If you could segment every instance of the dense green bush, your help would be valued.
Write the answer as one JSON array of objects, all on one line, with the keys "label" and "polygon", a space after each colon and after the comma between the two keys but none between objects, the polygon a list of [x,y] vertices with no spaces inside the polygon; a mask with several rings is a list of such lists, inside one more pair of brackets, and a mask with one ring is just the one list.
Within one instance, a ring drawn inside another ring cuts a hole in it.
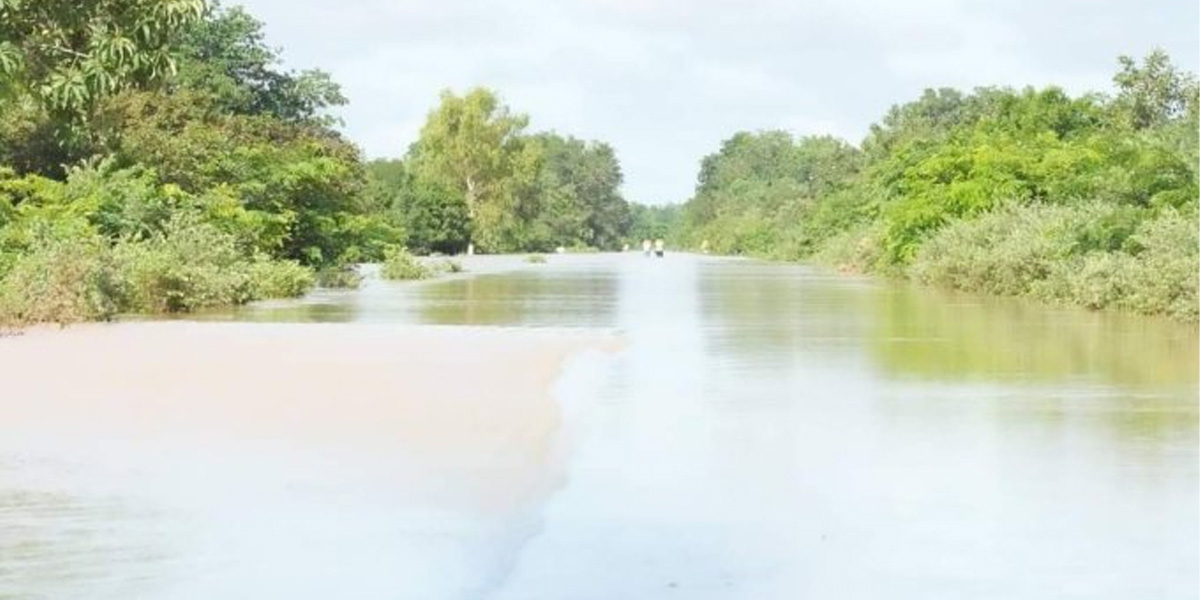
[{"label": "dense green bush", "polygon": [[393,280],[418,280],[430,277],[433,273],[410,253],[402,248],[392,248],[386,252],[385,259],[380,272],[384,279]]},{"label": "dense green bush", "polygon": [[159,184],[152,171],[139,168],[122,169],[107,162],[69,169],[64,183],[33,175],[17,178],[10,172],[0,174],[0,275],[3,279],[4,321],[19,323],[65,322],[107,318],[118,312],[182,312],[270,297],[288,297],[303,294],[313,283],[312,270],[293,261],[281,261],[256,253],[235,221],[247,213],[238,206],[215,207],[172,186]]},{"label": "dense green bush", "polygon": [[283,260],[273,260],[268,257],[260,255],[251,262],[249,269],[251,298],[256,300],[265,299],[298,297],[308,292],[316,284],[316,277],[313,270],[295,261]]},{"label": "dense green bush", "polygon": [[1079,239],[1087,235],[1089,224],[1113,212],[1111,205],[1093,204],[1072,207],[1054,206],[1023,206],[1012,204],[974,219],[959,219],[940,229],[920,248],[909,269],[909,273],[919,282],[964,290],[980,291],[1002,295],[1032,294],[1054,271],[1056,266],[1076,254],[1080,248]]},{"label": "dense green bush", "polygon": [[883,243],[884,233],[881,226],[875,223],[866,223],[834,235],[826,240],[811,257],[815,263],[832,267],[844,272],[859,273],[880,272],[890,274],[895,274],[884,260],[884,250]]},{"label": "dense green bush", "polygon": [[111,264],[109,247],[104,239],[82,227],[70,236],[57,235],[47,230],[35,234],[27,251],[12,262],[0,284],[0,325],[18,326],[42,323],[67,323],[108,319],[120,310],[119,300],[123,294],[123,281]]},{"label": "dense green bush", "polygon": [[126,290],[122,309],[127,311],[156,313],[189,312],[204,308],[238,304],[259,299],[293,297],[306,293],[315,284],[313,271],[295,261],[275,260],[263,255],[248,257],[239,249],[236,236],[202,220],[194,213],[178,213],[164,226],[163,231],[146,240],[123,240],[113,247],[113,260]]},{"label": "dense green bush", "polygon": [[1195,215],[1190,218],[1171,208],[1154,217],[1116,205],[1095,202],[1070,206],[1009,206],[975,219],[959,220],[940,230],[917,254],[908,272],[921,283],[1002,295],[1026,295],[1093,308],[1113,308],[1194,320],[1197,312],[1197,274],[1200,270],[1200,254]]},{"label": "dense green bush", "polygon": [[128,287],[127,308],[134,311],[156,313],[187,312],[202,308],[243,303],[255,298],[251,274],[251,262],[237,247],[236,238],[210,224],[200,222],[193,214],[181,213],[172,219],[161,232],[144,241],[122,241],[113,248],[114,260]]},{"label": "dense green bush", "polygon": [[316,276],[316,284],[321,287],[327,288],[350,289],[356,289],[361,285],[363,277],[354,265],[348,264],[337,264],[328,266],[317,271]]},{"label": "dense green bush", "polygon": [[1064,282],[1053,287],[1055,297],[1091,308],[1116,308],[1148,314],[1162,314],[1185,320],[1196,321],[1200,310],[1197,286],[1197,275],[1200,271],[1200,235],[1197,231],[1197,217],[1170,210],[1157,217],[1143,222],[1131,239],[1138,251],[1133,254],[1118,252],[1094,252],[1086,255],[1083,260],[1065,263],[1059,267],[1058,273]]}]

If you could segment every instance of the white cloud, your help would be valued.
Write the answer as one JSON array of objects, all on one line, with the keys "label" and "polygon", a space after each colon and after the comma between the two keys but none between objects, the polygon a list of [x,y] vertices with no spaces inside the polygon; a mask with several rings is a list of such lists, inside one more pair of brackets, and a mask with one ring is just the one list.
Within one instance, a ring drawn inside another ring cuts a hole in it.
[{"label": "white cloud", "polygon": [[800,134],[834,134],[856,142],[889,105],[914,98],[924,87],[993,85],[1060,84],[1074,91],[1106,89],[1119,54],[1141,54],[1158,45],[1168,50],[1179,64],[1196,71],[1198,6],[1171,0],[1135,3],[1118,0],[1010,0],[990,3],[967,0],[760,0],[741,2],[718,0],[511,0],[503,3],[480,0],[242,0],[250,11],[266,22],[269,42],[282,47],[289,66],[329,70],[352,102],[342,112],[347,134],[373,156],[399,156],[413,140],[441,89],[487,85],[498,90],[513,108],[531,114],[533,127],[607,141],[617,149],[626,175],[626,194],[631,200],[654,202],[681,201],[690,196],[699,160],[738,129],[782,128]]}]

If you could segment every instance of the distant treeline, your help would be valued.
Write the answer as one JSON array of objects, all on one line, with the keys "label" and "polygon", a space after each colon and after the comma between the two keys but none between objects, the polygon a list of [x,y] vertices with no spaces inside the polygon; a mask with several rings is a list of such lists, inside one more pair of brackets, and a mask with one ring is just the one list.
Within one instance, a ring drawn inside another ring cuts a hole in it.
[{"label": "distant treeline", "polygon": [[526,134],[527,116],[511,112],[491,90],[476,88],[460,96],[443,91],[440,103],[429,115],[420,135],[403,159],[371,161],[367,166],[370,181],[366,198],[374,213],[383,215],[404,232],[404,243],[415,252],[461,253],[469,248],[485,252],[543,252],[559,247],[614,249],[620,247],[631,225],[631,208],[620,192],[623,175],[613,149],[606,143],[584,141],[551,133]]},{"label": "distant treeline", "polygon": [[1071,96],[1057,88],[1036,89],[980,88],[969,94],[952,89],[928,90],[914,102],[892,107],[858,147],[833,137],[794,137],[783,131],[741,132],[725,141],[719,151],[703,159],[694,196],[684,205],[677,233],[696,249],[706,244],[712,252],[820,262],[851,271],[890,274],[949,288],[1044,299],[1048,301],[1196,319],[1200,261],[1197,231],[1200,149],[1196,76],[1174,68],[1165,54],[1157,50],[1139,62],[1122,56],[1114,94]]}]

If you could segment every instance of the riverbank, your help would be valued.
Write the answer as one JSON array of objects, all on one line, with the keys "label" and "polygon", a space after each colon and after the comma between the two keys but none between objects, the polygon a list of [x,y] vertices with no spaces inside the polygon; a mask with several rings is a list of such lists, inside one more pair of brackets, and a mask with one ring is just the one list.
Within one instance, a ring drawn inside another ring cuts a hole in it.
[{"label": "riverbank", "polygon": [[1051,220],[1027,213],[1067,211],[1040,209],[1017,209],[1018,215],[1002,212],[950,226],[926,244],[910,264],[889,264],[879,259],[883,252],[880,240],[873,231],[853,230],[831,239],[811,253],[796,256],[782,249],[725,256],[744,256],[767,261],[805,264],[842,273],[911,283],[932,289],[1025,300],[1045,305],[1164,318],[1182,324],[1195,324],[1200,318],[1200,282],[1197,278],[1200,260],[1195,240],[1194,220],[1174,213],[1151,224],[1135,238],[1140,250],[1135,254],[1117,251],[1071,255],[1072,239],[1046,229]]}]

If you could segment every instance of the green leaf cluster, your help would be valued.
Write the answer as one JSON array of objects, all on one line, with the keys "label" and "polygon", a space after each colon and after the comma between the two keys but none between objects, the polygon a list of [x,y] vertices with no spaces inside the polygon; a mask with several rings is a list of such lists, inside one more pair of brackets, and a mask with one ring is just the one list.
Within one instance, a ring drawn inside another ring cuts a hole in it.
[{"label": "green leaf cluster", "polygon": [[1195,235],[1184,235],[1179,223],[1195,218],[1200,190],[1196,76],[1174,68],[1165,54],[1157,50],[1140,61],[1121,56],[1114,95],[1090,94],[1073,97],[1058,88],[1033,89],[979,88],[970,93],[949,89],[928,90],[915,101],[891,108],[858,147],[827,138],[795,137],[779,131],[737,133],[701,163],[695,195],[684,206],[680,233],[694,247],[709,245],[716,252],[832,262],[838,268],[901,275],[936,285],[1007,295],[1023,295],[1099,308],[1109,307],[1196,319]]}]

